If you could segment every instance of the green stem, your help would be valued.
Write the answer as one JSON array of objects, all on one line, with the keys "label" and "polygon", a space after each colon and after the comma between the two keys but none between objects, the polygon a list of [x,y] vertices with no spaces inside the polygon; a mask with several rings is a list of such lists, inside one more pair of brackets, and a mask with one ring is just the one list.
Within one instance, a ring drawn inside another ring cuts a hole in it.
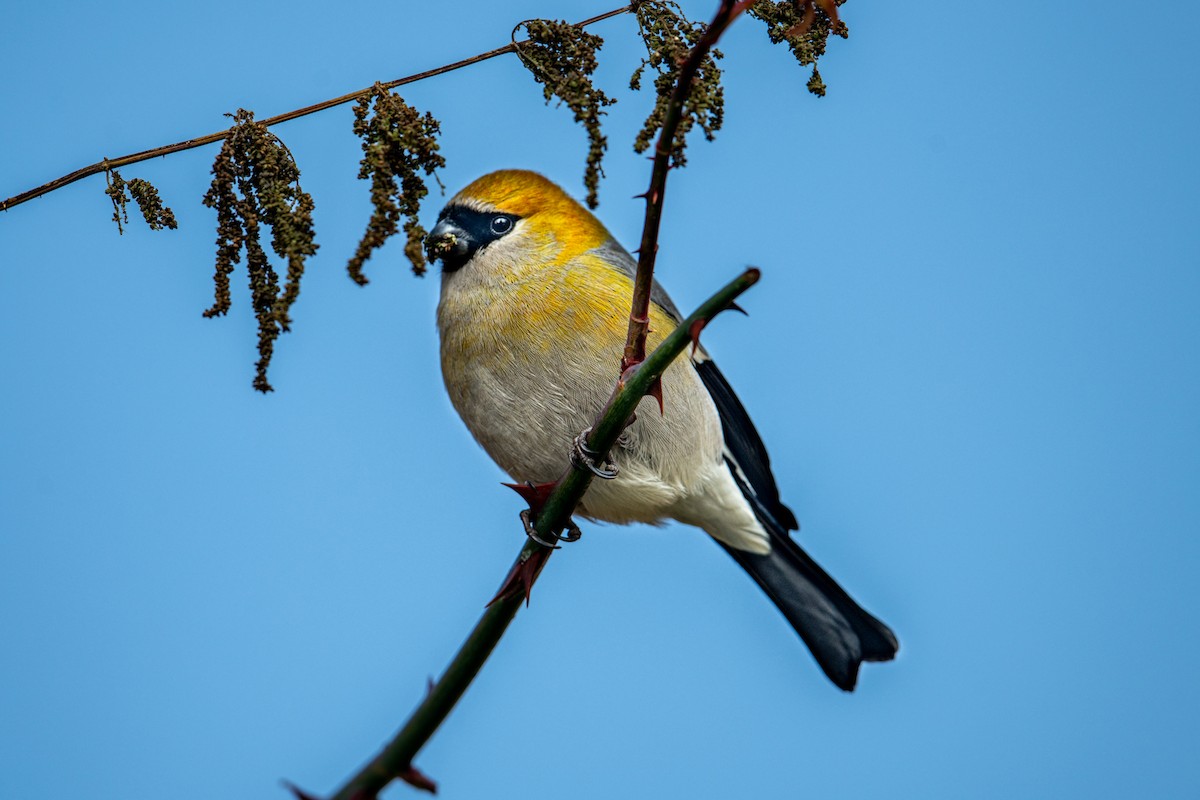
[{"label": "green stem", "polygon": [[[497,599],[488,607],[448,667],[398,733],[378,755],[347,781],[330,800],[369,800],[411,766],[412,760],[449,714],[486,661],[521,606],[523,598],[519,593],[510,593]],[[759,279],[759,271],[752,267],[707,300],[689,316],[642,362],[626,372],[592,429],[588,445],[603,458],[614,445],[638,405],[653,384],[692,341],[693,326],[707,324]],[[592,472],[572,466],[560,479],[537,518],[536,530],[543,539],[550,540],[552,534],[564,529],[593,477]],[[536,555],[547,557],[551,551],[528,538],[514,564],[514,569]]]}]

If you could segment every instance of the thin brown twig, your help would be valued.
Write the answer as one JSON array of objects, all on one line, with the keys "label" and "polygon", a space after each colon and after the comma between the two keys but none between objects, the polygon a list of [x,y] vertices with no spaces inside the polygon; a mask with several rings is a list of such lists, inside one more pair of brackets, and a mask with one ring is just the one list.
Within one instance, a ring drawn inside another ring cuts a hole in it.
[{"label": "thin brown twig", "polygon": [[[227,129],[218,132],[172,144],[119,157],[106,159],[75,171],[30,190],[21,193],[0,202],[1,212],[87,177],[131,164],[221,141],[229,134]],[[443,66],[381,84],[387,90],[449,72],[515,51],[516,47],[525,42],[516,42]],[[351,102],[368,95],[375,90],[373,86],[262,120],[268,127]],[[627,5],[592,17],[578,23],[578,27],[585,27],[629,11],[632,7]]]}]

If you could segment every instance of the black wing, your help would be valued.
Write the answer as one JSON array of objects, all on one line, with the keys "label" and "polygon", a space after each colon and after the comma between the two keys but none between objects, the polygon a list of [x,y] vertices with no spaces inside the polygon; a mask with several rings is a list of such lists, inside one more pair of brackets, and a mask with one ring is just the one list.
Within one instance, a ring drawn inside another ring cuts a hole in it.
[{"label": "black wing", "polygon": [[693,363],[696,369],[714,401],[721,419],[728,458],[740,485],[757,512],[768,515],[784,531],[797,530],[799,525],[792,511],[781,502],[778,489],[770,467],[770,460],[764,444],[749,416],[731,387],[710,358]]}]

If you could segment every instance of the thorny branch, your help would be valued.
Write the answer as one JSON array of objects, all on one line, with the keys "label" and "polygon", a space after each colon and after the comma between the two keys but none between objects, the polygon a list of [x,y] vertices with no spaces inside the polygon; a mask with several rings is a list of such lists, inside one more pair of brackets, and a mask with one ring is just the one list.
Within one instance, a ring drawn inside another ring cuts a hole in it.
[{"label": "thorny branch", "polygon": [[[524,602],[523,593],[502,593],[485,609],[484,613],[441,677],[435,682],[396,736],[332,796],[330,800],[377,800],[378,793],[398,778],[427,791],[436,791],[436,784],[411,765],[414,758],[448,715],[477,674]],[[632,375],[619,384],[594,426],[590,444],[604,456],[616,442],[635,408],[670,363],[685,350],[701,326],[732,305],[737,297],[759,280],[759,270],[751,268],[711,297],[672,331]],[[547,541],[564,528],[594,476],[587,469],[571,465],[558,482],[536,518],[536,533]],[[509,574],[529,570],[534,581],[552,551],[528,538]],[[314,796],[290,786],[298,800],[315,800]]]},{"label": "thorny branch", "polygon": [[[388,111],[374,133],[365,117],[370,100],[394,88],[518,50],[524,43],[513,43],[464,60],[255,122],[249,112],[240,111],[231,129],[95,164],[0,202],[0,212],[98,172],[107,172],[118,225],[124,219],[125,187],[147,215],[168,226],[171,215],[149,190],[122,182],[115,168],[226,139],[214,170],[215,180],[204,202],[218,208],[219,224],[216,301],[206,314],[222,314],[229,308],[229,275],[243,248],[247,252],[255,310],[260,322],[260,387],[269,390],[264,372],[274,338],[289,327],[288,309],[296,297],[303,258],[317,249],[310,236],[312,200],[299,189],[294,160],[266,127],[357,100],[365,150],[383,147]],[[754,4],[754,0],[724,0],[708,28],[683,21],[671,0],[637,0],[633,4],[584,20],[579,28],[635,9],[649,56],[632,79],[635,88],[646,65],[659,72],[654,84],[660,97],[636,146],[642,152],[658,130],[630,317],[629,332],[616,389],[592,428],[586,446],[603,461],[644,395],[656,392],[663,369],[694,339],[701,327],[758,280],[758,270],[750,269],[689,316],[648,358],[645,353],[651,288],[668,169],[683,164],[683,137],[697,124],[709,139],[721,124],[722,102],[713,46],[736,17]],[[468,687],[520,607],[523,594],[509,591],[497,596],[448,668],[391,743],[337,792],[336,800],[374,800],[381,789],[397,778],[431,792],[437,787],[410,763]],[[827,34],[846,35],[836,9],[845,0],[760,0],[757,17],[767,23],[772,42],[786,41],[801,64],[813,63],[822,52]],[[551,541],[564,529],[593,475],[572,465],[551,491],[535,520],[538,536]],[[404,185],[404,171],[386,161],[364,158],[363,177],[373,177],[373,193],[395,194],[381,182],[401,178],[401,193],[420,199]],[[278,281],[258,241],[260,220],[273,227],[275,251],[289,262],[287,286],[280,295]],[[529,538],[512,568],[532,583],[552,551]],[[399,215],[408,213],[398,199],[381,220],[373,218],[359,251],[372,251],[379,235],[394,232]],[[591,108],[573,109],[588,126],[597,174],[603,139],[586,118],[599,116],[599,100]],[[408,165],[432,173],[431,161]],[[406,224],[410,247],[418,233]],[[436,122],[425,126],[431,140]],[[815,71],[809,90],[820,80]],[[298,798],[311,797],[292,787]]]},{"label": "thorny branch", "polygon": [[[400,778],[428,791],[436,791],[436,785],[413,767],[412,760],[450,712],[487,659],[522,604],[523,593],[506,591],[509,581],[487,609],[447,669],[396,736],[382,751],[344,784],[331,800],[374,800],[391,781]],[[661,374],[704,325],[759,279],[758,269],[749,269],[676,327],[648,359],[645,355],[645,330],[641,336],[637,361],[625,363],[611,398],[592,427],[586,445],[600,462],[605,459],[642,399],[660,385]],[[668,160],[691,82],[707,53],[748,2],[723,1],[717,14],[679,71],[678,83],[664,115],[651,185],[656,194],[647,205],[656,209],[654,217],[648,212],[643,239],[643,259],[639,263],[631,320],[639,317],[638,296],[644,291],[645,299],[639,315],[648,318],[649,293],[653,280],[653,260],[644,257],[656,244]],[[593,477],[590,471],[571,463],[536,515],[536,535],[543,541],[553,541],[570,522],[570,518]],[[526,574],[527,588],[537,577],[553,550],[537,543],[532,535],[525,543],[509,575]],[[312,800],[311,796],[292,787],[299,800]],[[631,322],[630,342],[635,339]]]},{"label": "thorny branch", "polygon": [[708,59],[710,52],[728,25],[755,0],[723,0],[714,18],[699,38],[680,68],[663,117],[660,133],[655,149],[649,189],[644,195],[646,205],[628,334],[621,365],[622,373],[644,360],[646,339],[649,329],[649,309],[667,176],[676,148],[676,132],[680,127],[697,74]]}]

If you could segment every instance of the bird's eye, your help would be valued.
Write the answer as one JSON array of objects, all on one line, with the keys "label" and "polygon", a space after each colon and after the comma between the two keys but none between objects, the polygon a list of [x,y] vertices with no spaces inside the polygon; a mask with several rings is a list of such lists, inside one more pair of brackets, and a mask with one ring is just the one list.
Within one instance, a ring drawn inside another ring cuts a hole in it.
[{"label": "bird's eye", "polygon": [[492,233],[499,236],[507,233],[513,228],[513,219],[504,215],[497,215],[492,220],[490,226]]}]

